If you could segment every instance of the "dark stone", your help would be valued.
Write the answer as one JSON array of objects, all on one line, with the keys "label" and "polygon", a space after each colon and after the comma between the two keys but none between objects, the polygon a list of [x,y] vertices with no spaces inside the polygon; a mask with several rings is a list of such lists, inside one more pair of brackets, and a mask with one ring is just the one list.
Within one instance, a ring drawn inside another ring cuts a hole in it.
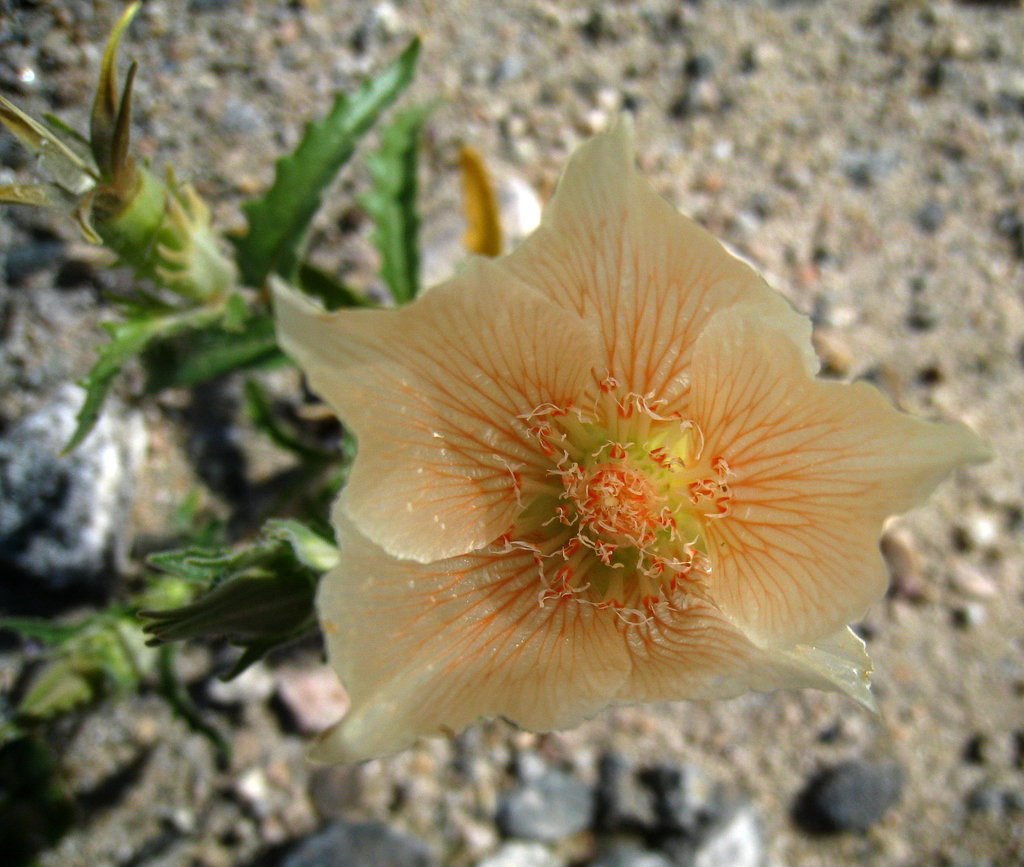
[{"label": "dark stone", "polygon": [[846,151],[840,156],[839,163],[841,170],[856,187],[868,188],[891,173],[898,165],[899,159],[896,153],[890,150],[873,150],[869,151]]},{"label": "dark stone", "polygon": [[580,32],[586,40],[594,44],[607,40],[614,42],[617,38],[617,34],[599,9],[593,8],[586,21],[580,27]]},{"label": "dark stone", "polygon": [[939,57],[933,60],[927,65],[922,75],[922,85],[926,93],[932,94],[937,93],[945,82],[948,76],[947,68],[948,62],[946,58]]},{"label": "dark stone", "polygon": [[978,732],[971,736],[966,743],[963,750],[963,755],[964,761],[973,764],[985,764],[990,747],[989,738],[983,733]]},{"label": "dark stone", "polygon": [[998,233],[1008,239],[1017,258],[1024,259],[1024,221],[1019,212],[1010,207],[996,214],[995,223],[995,228]]},{"label": "dark stone", "polygon": [[941,204],[933,200],[925,204],[918,212],[916,216],[916,222],[919,228],[924,232],[928,234],[932,234],[938,230],[942,226],[945,221],[945,212]]},{"label": "dark stone", "polygon": [[741,50],[739,55],[738,66],[740,73],[747,75],[753,74],[757,71],[759,66],[757,58],[757,54],[755,46],[751,45],[745,45]]},{"label": "dark stone", "polygon": [[621,830],[648,831],[658,827],[658,817],[653,793],[649,787],[641,784],[631,763],[618,753],[611,752],[603,755],[599,761],[596,794],[596,827],[603,831],[617,831]]},{"label": "dark stone", "polygon": [[34,274],[60,262],[64,256],[65,244],[57,239],[41,238],[7,251],[4,264],[6,281],[12,286],[21,286]]},{"label": "dark stone", "polygon": [[506,836],[548,842],[560,840],[586,828],[591,824],[594,812],[594,799],[589,787],[576,778],[560,771],[549,771],[500,795],[497,816],[498,827]]},{"label": "dark stone", "polygon": [[830,833],[846,831],[865,831],[883,818],[884,814],[900,799],[904,781],[903,769],[893,763],[856,759],[825,769],[814,776],[799,796],[793,810],[793,819],[802,830],[809,833]]},{"label": "dark stone", "polygon": [[235,0],[189,0],[188,8],[190,12],[194,13],[215,12],[222,12],[234,5]]},{"label": "dark stone", "polygon": [[687,59],[684,65],[683,72],[685,77],[691,80],[699,80],[711,77],[714,73],[714,61],[708,54],[694,54]]},{"label": "dark stone", "polygon": [[932,305],[926,300],[919,297],[912,298],[906,321],[908,327],[916,331],[929,331],[935,328],[939,323],[939,315]]},{"label": "dark stone", "polygon": [[966,806],[971,812],[983,814],[994,817],[1001,816],[1003,804],[1003,792],[1001,787],[990,782],[984,782],[971,789],[966,798]]},{"label": "dark stone", "polygon": [[426,844],[418,838],[398,833],[382,822],[365,822],[361,823],[335,823],[305,839],[283,858],[278,867],[383,867],[432,867],[438,863]]},{"label": "dark stone", "polygon": [[698,828],[712,820],[719,809],[715,798],[706,782],[696,770],[679,765],[655,765],[642,771],[639,778],[652,794],[658,827],[664,833],[676,833],[695,834]]}]

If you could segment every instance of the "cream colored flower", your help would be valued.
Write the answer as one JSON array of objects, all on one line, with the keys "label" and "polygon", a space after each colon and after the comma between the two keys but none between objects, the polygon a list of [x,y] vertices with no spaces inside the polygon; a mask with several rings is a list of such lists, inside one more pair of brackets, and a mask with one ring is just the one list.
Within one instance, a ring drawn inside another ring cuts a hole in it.
[{"label": "cream colored flower", "polygon": [[811,686],[842,691],[872,707],[865,646],[847,627],[884,593],[887,574],[877,545],[883,519],[919,504],[952,467],[985,457],[983,444],[963,425],[931,423],[898,412],[870,385],[817,381],[810,323],[708,234],[658,197],[634,170],[630,126],[624,120],[576,151],[538,230],[505,259],[471,261],[460,274],[403,309],[324,312],[290,289],[277,287],[277,313],[281,342],[358,438],[359,454],[334,514],[342,562],[323,578],[318,603],[331,661],[350,695],[351,710],[321,741],[319,757],[350,762],[399,750],[420,735],[461,729],[480,717],[502,715],[529,729],[569,727],[611,704],[731,696],[743,691]]}]

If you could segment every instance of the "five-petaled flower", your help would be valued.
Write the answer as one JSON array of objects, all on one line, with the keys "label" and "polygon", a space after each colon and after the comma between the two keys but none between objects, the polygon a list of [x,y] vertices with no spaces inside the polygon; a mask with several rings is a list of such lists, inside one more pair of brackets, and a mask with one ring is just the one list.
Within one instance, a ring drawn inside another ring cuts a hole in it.
[{"label": "five-petaled flower", "polygon": [[342,560],[321,582],[319,609],[331,660],[350,696],[351,710],[321,739],[320,757],[347,762],[387,754],[426,734],[460,729],[482,716],[502,716],[533,730],[569,727],[611,704],[732,696],[744,691],[811,686],[842,691],[871,707],[870,664],[862,643],[847,626],[884,593],[887,575],[877,543],[884,518],[918,504],[953,467],[985,456],[982,443],[964,425],[923,421],[897,411],[869,384],[817,381],[810,323],[747,266],[655,194],[634,169],[630,124],[622,120],[575,153],[538,230],[510,255],[498,260],[473,259],[458,275],[402,309],[325,312],[286,286],[275,291],[280,338],[317,390],[358,437],[359,454],[333,514]]}]

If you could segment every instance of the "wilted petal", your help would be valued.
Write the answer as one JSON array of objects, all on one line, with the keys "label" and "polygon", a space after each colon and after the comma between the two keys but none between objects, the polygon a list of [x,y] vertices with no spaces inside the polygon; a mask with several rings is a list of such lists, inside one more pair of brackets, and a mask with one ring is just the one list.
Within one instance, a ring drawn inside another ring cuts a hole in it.
[{"label": "wilted petal", "polygon": [[457,278],[426,293],[414,303],[398,310],[346,310],[328,314],[295,292],[278,284],[275,293],[279,337],[285,350],[302,365],[312,385],[358,437],[359,454],[343,496],[346,512],[367,536],[391,554],[426,562],[483,547],[506,531],[520,508],[512,473],[544,477],[550,466],[534,439],[524,436],[523,415],[548,402],[563,406],[585,396],[597,350],[594,335],[582,321],[563,312],[493,264],[474,259]]},{"label": "wilted petal", "polygon": [[462,729],[482,716],[503,716],[531,729],[545,730],[573,725],[600,709],[615,694],[629,667],[617,636],[616,618],[587,605],[538,605],[538,570],[530,553],[489,554],[483,551],[429,564],[394,559],[367,540],[336,510],[335,521],[343,564],[322,579],[318,605],[331,661],[349,694],[351,708],[341,722],[323,736],[314,757],[329,761],[354,761],[394,752],[410,744],[417,736]]},{"label": "wilted petal", "polygon": [[615,701],[628,703],[690,699],[727,699],[751,690],[763,692],[808,687],[843,692],[873,710],[876,706],[868,684],[871,665],[862,641],[847,628],[810,645],[799,645],[786,649],[765,649],[756,645],[720,611],[705,600],[677,597],[673,605],[662,604],[653,609],[647,623],[623,627],[634,667]]},{"label": "wilted petal", "polygon": [[503,261],[504,266],[566,309],[600,323],[609,373],[629,391],[647,395],[673,409],[689,383],[688,367],[695,341],[712,315],[735,304],[757,305],[766,317],[774,317],[800,351],[807,370],[814,373],[819,367],[810,342],[810,322],[797,314],[753,269],[726,251],[714,237],[660,198],[634,167],[632,128],[625,117],[607,132],[581,145],[573,155],[538,230]]},{"label": "wilted petal", "polygon": [[710,596],[759,642],[778,647],[811,641],[859,618],[884,591],[888,576],[877,545],[884,518],[918,505],[955,466],[987,456],[982,442],[963,425],[927,422],[895,410],[875,388],[865,383],[845,384],[815,380],[806,374],[802,359],[786,336],[752,310],[739,308],[718,314],[700,337],[693,356],[693,392],[689,414],[704,431],[706,455],[725,460],[730,472],[731,514],[707,524],[709,554],[713,567],[708,582]]}]

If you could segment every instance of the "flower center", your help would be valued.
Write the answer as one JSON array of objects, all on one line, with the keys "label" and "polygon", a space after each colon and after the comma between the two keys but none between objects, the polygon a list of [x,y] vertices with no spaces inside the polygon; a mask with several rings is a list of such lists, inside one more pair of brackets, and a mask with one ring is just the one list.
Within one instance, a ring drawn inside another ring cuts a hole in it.
[{"label": "flower center", "polygon": [[621,610],[624,616],[645,618],[656,603],[666,601],[684,584],[694,590],[711,569],[705,542],[705,523],[728,513],[731,496],[727,483],[728,467],[722,458],[706,455],[701,429],[677,414],[661,415],[639,395],[614,396],[613,390],[602,388],[604,399],[591,412],[545,405],[524,416],[529,435],[552,461],[546,478],[528,483],[512,472],[524,507],[512,528],[499,542],[507,548],[532,550],[541,578],[540,603],[563,598]]},{"label": "flower center", "polygon": [[631,544],[639,548],[653,541],[659,525],[658,515],[661,498],[650,478],[635,467],[623,462],[611,462],[599,465],[586,474],[565,479],[566,490],[578,516],[581,530],[620,544]]}]

